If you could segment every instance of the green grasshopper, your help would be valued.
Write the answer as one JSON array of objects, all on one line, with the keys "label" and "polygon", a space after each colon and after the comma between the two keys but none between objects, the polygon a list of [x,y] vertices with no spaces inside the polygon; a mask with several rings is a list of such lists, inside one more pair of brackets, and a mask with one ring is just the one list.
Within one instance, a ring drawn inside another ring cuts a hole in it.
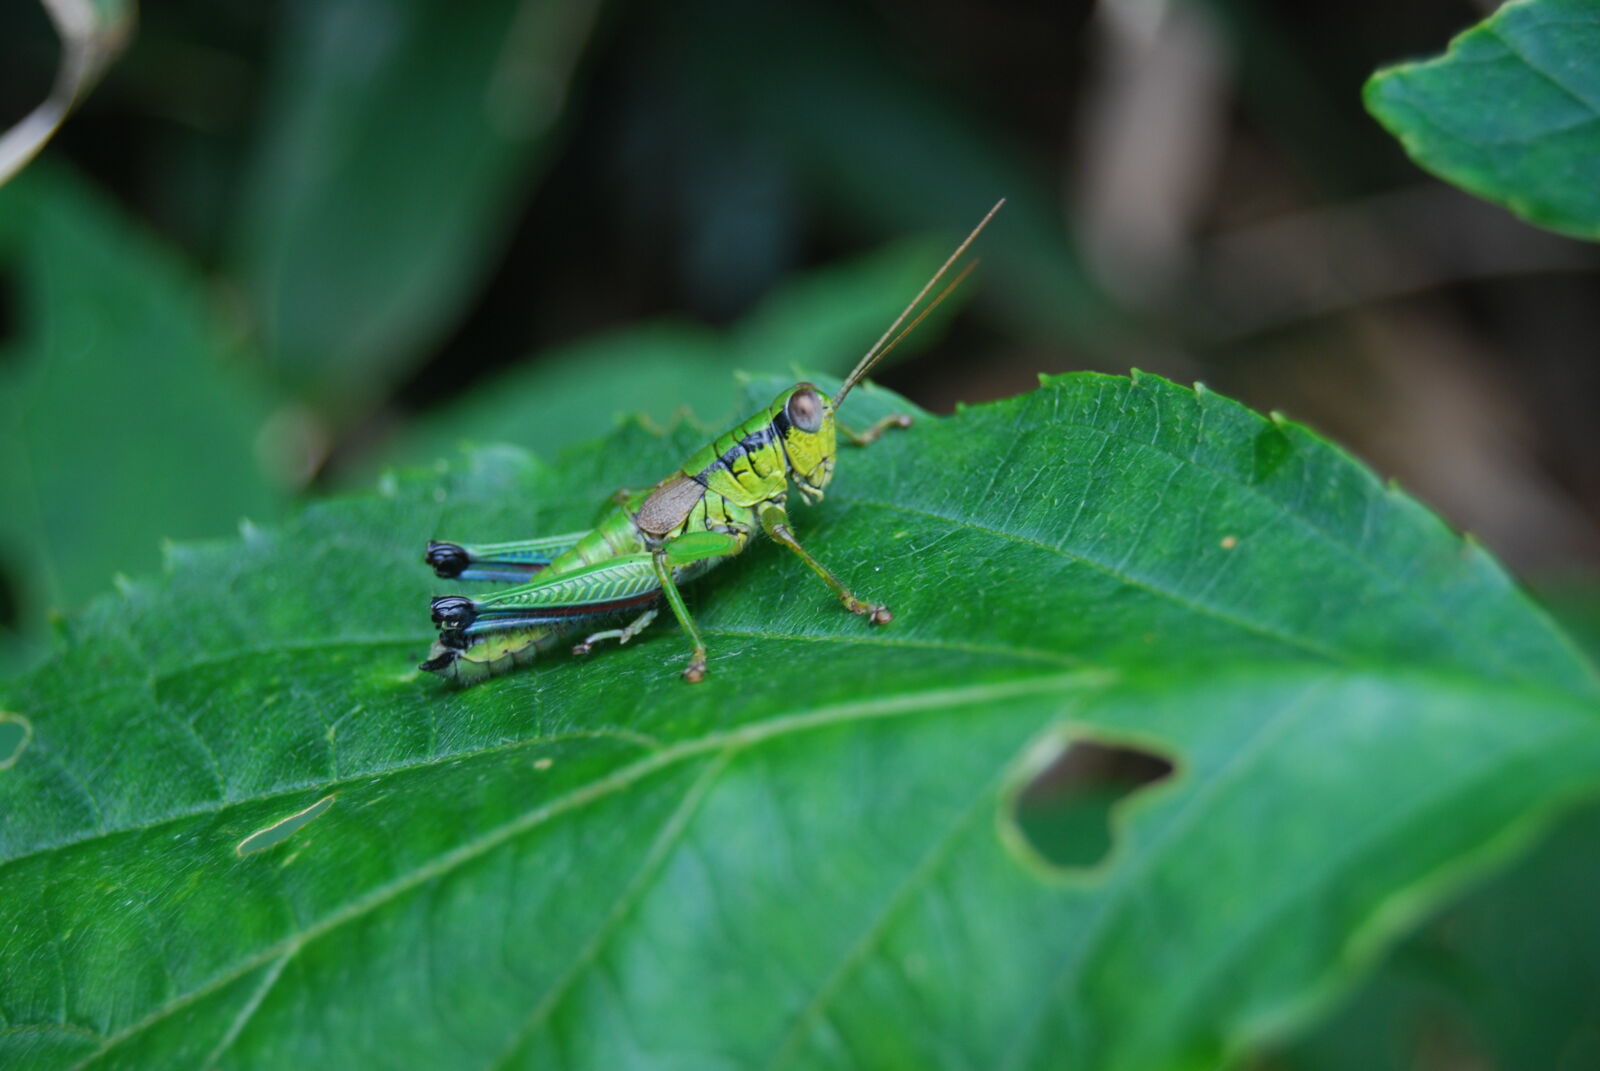
[{"label": "green grasshopper", "polygon": [[967,276],[971,264],[902,330],[896,332],[1004,204],[1003,199],[989,211],[859,362],[832,399],[811,383],[800,382],[780,393],[770,405],[693,453],[679,469],[646,491],[622,492],[592,530],[517,542],[474,545],[429,541],[424,559],[440,578],[524,583],[483,598],[450,595],[433,598],[430,611],[440,634],[420,668],[466,685],[509,671],[596,622],[636,615],[623,627],[593,632],[571,649],[585,655],[604,639],[626,644],[655,618],[663,598],[694,646],[683,676],[688,682],[701,682],[707,671],[707,649],[678,588],[743,550],[757,527],[798,556],[837,596],[845,609],[879,626],[893,619],[888,607],[859,598],[795,539],[785,505],[791,480],[806,503],[819,502],[834,473],[838,435],[854,445],[870,445],[888,428],[910,426],[909,415],[888,416],[863,432],[853,432],[834,418],[853,386]]}]

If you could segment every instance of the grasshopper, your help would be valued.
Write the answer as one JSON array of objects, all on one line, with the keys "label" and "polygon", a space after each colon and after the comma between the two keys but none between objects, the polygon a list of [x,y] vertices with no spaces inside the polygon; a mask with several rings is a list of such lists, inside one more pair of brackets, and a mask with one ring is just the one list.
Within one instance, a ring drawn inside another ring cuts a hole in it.
[{"label": "grasshopper", "polygon": [[795,554],[832,590],[846,610],[880,626],[893,620],[887,606],[861,599],[796,540],[786,507],[790,482],[808,504],[820,501],[834,473],[838,438],[865,447],[889,428],[910,426],[909,415],[892,415],[857,433],[834,416],[855,384],[968,275],[970,264],[904,328],[900,327],[963,254],[1004,203],[996,203],[857,364],[832,399],[812,383],[800,382],[780,393],[770,405],[696,451],[674,472],[648,490],[617,493],[613,506],[591,530],[517,542],[472,545],[429,541],[424,559],[440,578],[521,583],[482,599],[452,594],[431,599],[431,614],[439,635],[420,667],[466,686],[527,663],[593,623],[631,619],[622,627],[592,632],[571,650],[586,655],[601,641],[628,642],[654,620],[664,599],[693,645],[682,675],[687,682],[700,682],[707,673],[707,647],[684,603],[679,587],[743,551],[757,528]]}]

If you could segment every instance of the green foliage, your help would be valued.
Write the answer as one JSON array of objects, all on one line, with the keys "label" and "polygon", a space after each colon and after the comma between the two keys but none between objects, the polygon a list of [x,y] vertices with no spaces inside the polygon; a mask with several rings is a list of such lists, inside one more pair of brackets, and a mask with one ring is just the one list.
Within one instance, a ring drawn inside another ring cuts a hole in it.
[{"label": "green foliage", "polygon": [[205,286],[180,262],[63,169],[40,167],[0,189],[0,262],[17,285],[17,333],[0,354],[0,533],[7,579],[18,588],[22,627],[30,632],[42,624],[49,608],[67,609],[106,589],[115,572],[154,569],[161,539],[219,535],[234,529],[241,514],[276,515],[280,501],[255,456],[270,405],[267,393],[238,366],[238,348],[207,302]]},{"label": "green foliage", "polygon": [[593,0],[565,0],[531,5],[509,0],[462,4],[436,0],[399,0],[373,5],[362,0],[338,0],[289,7],[267,117],[237,232],[238,267],[262,326],[266,349],[291,381],[331,409],[370,402],[449,329],[498,253],[520,188],[550,151],[571,72],[596,12]]},{"label": "green foliage", "polygon": [[1531,223],[1584,238],[1600,239],[1600,90],[1600,6],[1592,0],[1514,0],[1453,41],[1444,57],[1382,70],[1370,79],[1364,92],[1368,109],[1399,139],[1418,164],[1466,190],[1503,205]]},{"label": "green foliage", "polygon": [[[661,476],[696,440],[688,428],[659,437],[631,424],[549,466],[510,448],[476,451],[455,465],[384,480],[379,494],[313,505],[283,528],[171,551],[166,575],[93,604],[51,663],[0,688],[0,707],[33,719],[34,739],[0,779],[0,956],[8,964],[0,1058],[6,1066],[626,1066],[1205,1067],[1287,1027],[1351,982],[1379,948],[1462,881],[1519,848],[1549,811],[1600,781],[1600,688],[1590,667],[1481,550],[1302,428],[1157,379],[1077,375],[847,451],[826,504],[800,513],[801,539],[861,590],[895,607],[893,626],[870,631],[780,550],[764,543],[692,589],[714,658],[705,685],[678,680],[685,643],[669,626],[585,661],[562,657],[468,691],[451,691],[410,668],[428,642],[420,543],[431,535],[499,539],[585,525],[607,490]],[[1088,876],[1053,873],[1014,833],[1009,800],[1028,773],[1078,735],[1148,749],[1176,762],[1177,775],[1116,811],[1113,857]]]}]

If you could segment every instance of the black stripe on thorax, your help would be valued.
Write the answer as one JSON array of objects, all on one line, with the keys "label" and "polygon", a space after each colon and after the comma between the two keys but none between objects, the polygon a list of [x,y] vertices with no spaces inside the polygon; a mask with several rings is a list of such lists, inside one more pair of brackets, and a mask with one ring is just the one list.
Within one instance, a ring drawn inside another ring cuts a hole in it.
[{"label": "black stripe on thorax", "polygon": [[704,483],[704,479],[715,468],[720,467],[732,475],[734,463],[740,458],[777,442],[782,450],[783,434],[787,432],[789,425],[787,415],[781,411],[774,419],[757,430],[747,435],[725,451],[700,476],[699,482]]}]

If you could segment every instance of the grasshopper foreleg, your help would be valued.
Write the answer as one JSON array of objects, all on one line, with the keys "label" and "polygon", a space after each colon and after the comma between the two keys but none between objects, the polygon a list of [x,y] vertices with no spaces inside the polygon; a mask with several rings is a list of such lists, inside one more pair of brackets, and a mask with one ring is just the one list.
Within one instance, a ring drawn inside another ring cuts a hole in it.
[{"label": "grasshopper foreleg", "polygon": [[848,611],[867,617],[870,623],[877,625],[886,624],[892,620],[892,614],[886,606],[867,602],[857,597],[831,572],[798,543],[789,525],[786,511],[781,506],[770,503],[762,507],[760,514],[761,524],[770,538],[786,547],[798,556],[827,584]]},{"label": "grasshopper foreleg", "polygon": [[836,429],[847,441],[856,446],[866,446],[878,440],[887,429],[894,428],[909,428],[913,422],[913,417],[908,414],[893,414],[879,420],[864,431],[858,432],[836,421]]}]

